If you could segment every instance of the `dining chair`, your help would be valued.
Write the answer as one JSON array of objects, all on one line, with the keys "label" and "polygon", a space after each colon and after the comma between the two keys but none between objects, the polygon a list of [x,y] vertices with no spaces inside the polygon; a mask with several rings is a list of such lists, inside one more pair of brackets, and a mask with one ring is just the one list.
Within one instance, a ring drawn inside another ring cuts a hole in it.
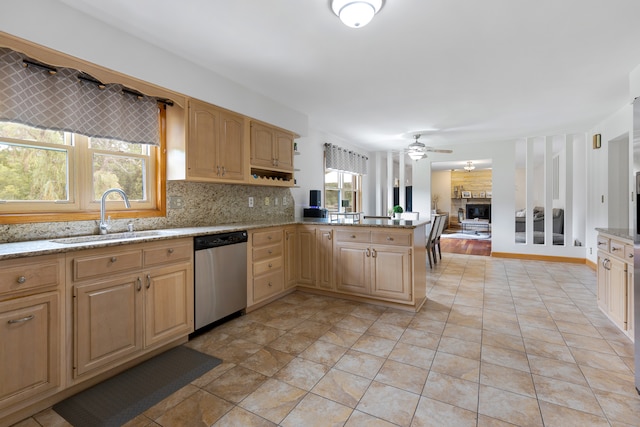
[{"label": "dining chair", "polygon": [[405,212],[401,213],[401,219],[404,220],[413,220],[417,221],[419,218],[419,212]]},{"label": "dining chair", "polygon": [[435,237],[442,221],[443,221],[444,215],[433,215],[432,217],[431,226],[428,233],[426,243],[426,250],[429,261],[430,268],[432,268],[434,263],[436,262],[435,257],[435,253],[433,245],[435,241]]},{"label": "dining chair", "polygon": [[442,234],[446,225],[446,215],[442,215],[436,235],[434,239],[433,247],[434,255],[433,253],[434,259],[434,260],[437,264],[436,253],[436,249],[437,251],[440,259],[442,259],[440,243],[441,237]]}]

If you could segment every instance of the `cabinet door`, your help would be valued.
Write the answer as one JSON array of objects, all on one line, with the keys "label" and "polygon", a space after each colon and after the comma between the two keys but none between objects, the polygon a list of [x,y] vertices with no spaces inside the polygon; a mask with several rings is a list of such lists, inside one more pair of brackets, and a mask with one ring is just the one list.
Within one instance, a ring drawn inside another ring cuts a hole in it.
[{"label": "cabinet door", "polygon": [[361,294],[370,294],[370,264],[371,250],[367,245],[343,243],[337,243],[335,247],[335,265],[337,269],[336,274],[336,289],[345,292]]},{"label": "cabinet door", "polygon": [[298,235],[295,227],[288,227],[284,229],[285,247],[284,263],[285,269],[285,282],[284,284],[285,288],[289,288],[297,284],[297,272],[298,256],[299,252],[298,247]]},{"label": "cabinet door", "polygon": [[299,247],[298,254],[297,270],[298,283],[303,285],[314,286],[316,281],[316,276],[315,272],[316,268],[316,229],[312,227],[300,227],[298,230],[298,243]]},{"label": "cabinet door", "polygon": [[627,327],[626,329],[629,337],[634,337],[634,321],[635,323],[634,315],[635,317],[634,308],[634,270],[633,265],[628,265],[627,270]]},{"label": "cabinet door", "polygon": [[181,264],[159,269],[155,269],[146,274],[144,278],[145,320],[145,347],[151,346],[171,341],[171,339],[183,336],[193,331],[193,278],[191,264]]},{"label": "cabinet door", "polygon": [[275,131],[274,135],[274,139],[276,154],[276,168],[289,171],[293,171],[294,156],[293,147],[293,137],[291,134],[279,131]]},{"label": "cabinet door", "polygon": [[78,376],[102,366],[138,352],[142,349],[142,278],[136,275],[108,281],[76,286],[74,290],[75,361],[74,377]]},{"label": "cabinet door", "polygon": [[333,232],[332,228],[327,228],[321,227],[317,229],[317,247],[316,245],[317,253],[316,286],[320,288],[327,289],[334,289],[333,270],[333,265],[334,261],[333,256]]},{"label": "cabinet door", "polygon": [[187,174],[188,178],[200,178],[219,179],[219,161],[217,148],[218,144],[220,122],[219,110],[207,104],[190,99],[189,106],[189,124],[187,154]]},{"label": "cabinet door", "polygon": [[372,294],[380,297],[404,301],[408,301],[412,299],[411,290],[412,279],[411,274],[411,249],[404,247],[372,247]]},{"label": "cabinet door", "polygon": [[230,180],[244,180],[244,164],[245,160],[244,139],[244,125],[243,118],[229,113],[224,112],[220,114],[220,133],[218,147],[220,169],[220,178]]},{"label": "cabinet door", "polygon": [[607,286],[608,278],[608,271],[604,266],[606,258],[605,254],[599,251],[598,253],[597,266],[597,303],[600,309],[606,312],[608,303],[607,301],[608,295],[608,290]]},{"label": "cabinet door", "polygon": [[273,137],[274,139],[273,129],[258,123],[251,123],[251,140],[250,144],[251,150],[251,165],[269,168],[273,168],[275,165],[275,158]]},{"label": "cabinet door", "polygon": [[32,296],[20,298],[0,303],[0,341],[2,348],[0,352],[0,410],[12,404],[24,401],[29,398],[54,389],[60,384],[60,347],[62,340],[59,319],[59,297],[56,291]]},{"label": "cabinet door", "polygon": [[608,313],[611,319],[623,330],[625,330],[625,324],[627,320],[627,264],[615,258],[610,258],[610,266],[608,271],[609,277],[608,285],[609,289],[608,300]]}]

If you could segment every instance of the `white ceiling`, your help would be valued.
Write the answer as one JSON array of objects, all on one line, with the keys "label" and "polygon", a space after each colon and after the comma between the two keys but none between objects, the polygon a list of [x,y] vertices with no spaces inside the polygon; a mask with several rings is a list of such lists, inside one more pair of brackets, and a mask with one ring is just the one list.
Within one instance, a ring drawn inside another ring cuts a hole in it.
[{"label": "white ceiling", "polygon": [[438,129],[420,140],[430,146],[441,147],[463,142],[480,142],[559,133],[585,132],[629,101],[628,74],[640,61],[640,0],[388,0],[371,24],[361,29],[348,28],[331,12],[329,0],[60,0],[111,25],[201,65],[307,115],[312,128],[331,134],[369,150],[401,149],[412,142],[405,134],[426,129]]}]

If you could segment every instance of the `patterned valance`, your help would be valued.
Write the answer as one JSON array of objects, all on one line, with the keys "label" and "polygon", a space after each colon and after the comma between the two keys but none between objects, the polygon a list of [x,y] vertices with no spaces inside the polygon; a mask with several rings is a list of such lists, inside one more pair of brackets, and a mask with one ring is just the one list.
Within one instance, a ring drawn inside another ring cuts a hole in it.
[{"label": "patterned valance", "polygon": [[96,81],[91,81],[91,77],[75,69],[58,67],[49,69],[35,65],[25,66],[25,60],[35,63],[23,54],[0,46],[0,120],[20,123],[40,128],[73,132],[93,137],[113,139],[134,143],[159,145],[159,125],[157,99],[129,91],[120,84],[102,84]]},{"label": "patterned valance", "polygon": [[325,168],[330,169],[363,175],[367,174],[367,163],[368,157],[347,149],[342,148],[333,144],[325,143],[326,164]]}]

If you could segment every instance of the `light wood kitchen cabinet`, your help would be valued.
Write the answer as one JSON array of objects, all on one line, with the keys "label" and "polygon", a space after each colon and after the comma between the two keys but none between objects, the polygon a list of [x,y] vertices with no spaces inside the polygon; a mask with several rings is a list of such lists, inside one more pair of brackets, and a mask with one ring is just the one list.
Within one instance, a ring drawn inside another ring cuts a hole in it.
[{"label": "light wood kitchen cabinet", "polygon": [[297,274],[298,284],[306,286],[316,286],[316,265],[317,261],[316,256],[316,227],[310,226],[298,226],[298,256],[296,265],[297,269]]},{"label": "light wood kitchen cabinet", "polygon": [[248,278],[248,299],[247,303],[248,307],[267,300],[278,295],[284,291],[284,282],[285,278],[284,265],[284,254],[283,231],[283,227],[274,227],[268,229],[252,231],[249,232],[248,257],[251,261],[247,276]]},{"label": "light wood kitchen cabinet", "polygon": [[299,235],[296,226],[284,227],[284,258],[285,278],[284,285],[287,289],[295,286],[298,282],[298,273],[297,268],[299,256]]},{"label": "light wood kitchen cabinet", "polygon": [[64,256],[48,255],[39,257],[32,257],[0,261],[0,341],[2,348],[0,352],[0,414],[21,409],[59,391],[62,385],[62,376],[63,366],[62,359],[64,338],[62,325],[63,311],[61,294],[64,283]]},{"label": "light wood kitchen cabinet", "polygon": [[173,341],[187,336],[193,329],[193,247],[191,238],[128,245],[121,248],[103,248],[71,253],[66,258],[71,277],[70,285],[73,297],[73,379],[87,378]]},{"label": "light wood kitchen cabinet", "polygon": [[411,274],[412,232],[373,231],[348,229],[336,231],[335,255],[336,275],[336,289],[340,291],[365,295],[370,295],[386,299],[407,301],[411,300],[411,293],[412,279]]},{"label": "light wood kitchen cabinet", "polygon": [[251,122],[251,151],[250,162],[252,167],[285,171],[289,172],[293,172],[293,155],[294,157],[293,144],[294,136],[293,134],[268,125],[256,122]]},{"label": "light wood kitchen cabinet", "polygon": [[187,135],[187,179],[211,181],[245,181],[244,116],[237,115],[209,104],[193,99],[189,99],[189,123]]},{"label": "light wood kitchen cabinet", "polygon": [[326,227],[318,227],[316,231],[316,254],[317,258],[316,271],[316,287],[327,290],[335,289],[334,276],[334,260],[333,241],[334,231],[333,227]]},{"label": "light wood kitchen cabinet", "polygon": [[633,339],[633,246],[631,242],[615,236],[599,233],[597,240],[598,253],[597,274],[597,300],[599,308],[607,315],[612,322]]}]

